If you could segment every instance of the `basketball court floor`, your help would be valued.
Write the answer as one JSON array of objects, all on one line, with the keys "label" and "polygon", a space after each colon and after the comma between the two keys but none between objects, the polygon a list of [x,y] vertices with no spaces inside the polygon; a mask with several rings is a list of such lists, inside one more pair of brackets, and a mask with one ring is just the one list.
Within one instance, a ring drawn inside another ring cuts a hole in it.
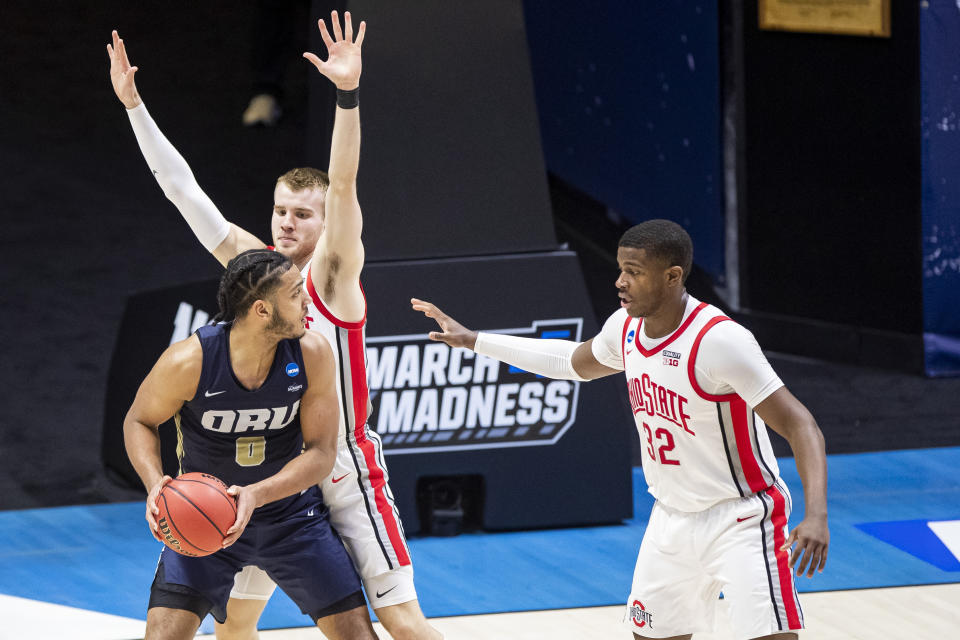
[{"label": "basketball court floor", "polygon": [[[798,579],[808,629],[805,638],[844,639],[908,637],[943,640],[960,637],[960,451],[959,447],[829,456],[831,549],[825,573]],[[422,608],[447,639],[554,638],[558,639],[629,638],[629,633],[619,624],[638,546],[651,504],[638,469],[634,471],[635,517],[623,525],[414,539],[411,544]],[[56,638],[123,640],[142,638],[149,585],[160,548],[147,531],[141,502],[0,512],[0,639],[25,640]],[[276,595],[262,618],[263,640],[290,640],[322,636],[285,596]],[[796,507],[791,525],[802,518],[802,491],[793,460],[780,459],[782,474],[792,490]],[[730,639],[729,628],[721,627],[712,634],[698,634],[695,639]],[[201,626],[201,634],[213,633],[209,618]],[[585,481],[584,491],[602,491]]]}]

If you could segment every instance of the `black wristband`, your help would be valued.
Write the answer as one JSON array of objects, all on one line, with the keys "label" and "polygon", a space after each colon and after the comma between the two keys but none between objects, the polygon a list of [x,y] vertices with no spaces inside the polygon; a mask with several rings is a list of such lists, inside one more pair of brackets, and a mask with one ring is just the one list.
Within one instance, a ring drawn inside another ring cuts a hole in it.
[{"label": "black wristband", "polygon": [[359,103],[359,87],[352,90],[342,90],[338,88],[336,91],[337,106],[344,109],[348,109],[357,108]]}]

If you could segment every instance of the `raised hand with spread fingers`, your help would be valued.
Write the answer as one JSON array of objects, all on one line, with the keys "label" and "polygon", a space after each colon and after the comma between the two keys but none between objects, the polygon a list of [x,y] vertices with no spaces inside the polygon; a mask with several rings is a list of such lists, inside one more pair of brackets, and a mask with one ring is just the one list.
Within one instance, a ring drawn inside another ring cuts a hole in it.
[{"label": "raised hand with spread fingers", "polygon": [[344,25],[342,31],[337,11],[331,11],[332,38],[323,20],[318,21],[321,37],[327,50],[327,60],[323,61],[317,55],[306,51],[302,56],[309,61],[340,90],[352,90],[358,87],[362,68],[361,59],[361,48],[367,24],[361,20],[355,39],[350,11],[344,12]]}]

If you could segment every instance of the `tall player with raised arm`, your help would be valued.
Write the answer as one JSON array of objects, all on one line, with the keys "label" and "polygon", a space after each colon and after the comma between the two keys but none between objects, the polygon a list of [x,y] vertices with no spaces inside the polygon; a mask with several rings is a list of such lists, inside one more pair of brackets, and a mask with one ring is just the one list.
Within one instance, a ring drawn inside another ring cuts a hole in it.
[{"label": "tall player with raised arm", "polygon": [[[673,222],[653,219],[628,230],[620,240],[617,257],[621,272],[616,282],[622,308],[610,316],[597,336],[583,343],[525,338],[468,330],[427,301],[412,299],[412,307],[437,321],[442,331],[430,332],[430,339],[465,348],[546,377],[586,381],[625,371],[628,394],[644,449],[642,470],[655,501],[639,552],[624,621],[637,638],[689,639],[695,631],[712,631],[721,591],[729,604],[735,638],[793,639],[804,623],[791,571],[811,577],[825,566],[829,541],[826,494],[827,468],[823,436],[812,415],[782,384],[749,331],[687,293],[684,284],[692,266],[693,246],[687,233]],[[792,506],[790,494],[781,478],[764,424],[786,438],[794,454],[806,497],[804,519],[788,534],[787,525]]]},{"label": "tall player with raised arm", "polygon": [[[318,24],[328,55],[325,62],[310,52],[303,55],[337,87],[337,107],[331,147],[329,177],[316,169],[296,169],[279,178],[275,191],[271,228],[275,250],[290,257],[302,271],[310,300],[308,327],[327,336],[337,360],[337,383],[340,394],[341,415],[337,462],[332,473],[320,484],[334,526],[343,539],[362,579],[369,601],[386,629],[396,639],[436,639],[442,636],[426,622],[417,600],[410,556],[388,481],[379,435],[367,427],[368,395],[364,356],[366,305],[359,278],[364,262],[364,248],[361,240],[362,218],[356,188],[360,141],[358,98],[362,44],[367,26],[361,21],[355,39],[350,12],[345,12],[343,30],[336,11],[331,13],[332,37],[323,21]],[[174,203],[204,247],[223,264],[245,249],[265,247],[264,243],[250,233],[228,222],[198,185],[188,165],[150,118],[134,84],[135,67],[130,65],[123,41],[114,31],[112,45],[108,45],[111,81],[117,96],[125,106],[143,155],[166,196]],[[238,577],[229,603],[227,625],[217,625],[218,639],[237,640],[256,637],[256,623],[275,585],[256,567],[247,567]]]}]

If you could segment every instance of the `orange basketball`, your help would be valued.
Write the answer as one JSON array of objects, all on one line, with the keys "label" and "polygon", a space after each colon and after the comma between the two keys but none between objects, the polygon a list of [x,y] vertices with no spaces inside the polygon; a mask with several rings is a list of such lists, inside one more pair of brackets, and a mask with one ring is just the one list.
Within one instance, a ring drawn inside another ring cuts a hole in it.
[{"label": "orange basketball", "polygon": [[227,486],[219,479],[206,473],[192,472],[181,475],[161,488],[157,501],[159,512],[157,519],[161,537],[167,546],[181,555],[196,557],[209,555],[221,549],[226,532],[236,521],[237,507],[235,498],[227,493]]}]

